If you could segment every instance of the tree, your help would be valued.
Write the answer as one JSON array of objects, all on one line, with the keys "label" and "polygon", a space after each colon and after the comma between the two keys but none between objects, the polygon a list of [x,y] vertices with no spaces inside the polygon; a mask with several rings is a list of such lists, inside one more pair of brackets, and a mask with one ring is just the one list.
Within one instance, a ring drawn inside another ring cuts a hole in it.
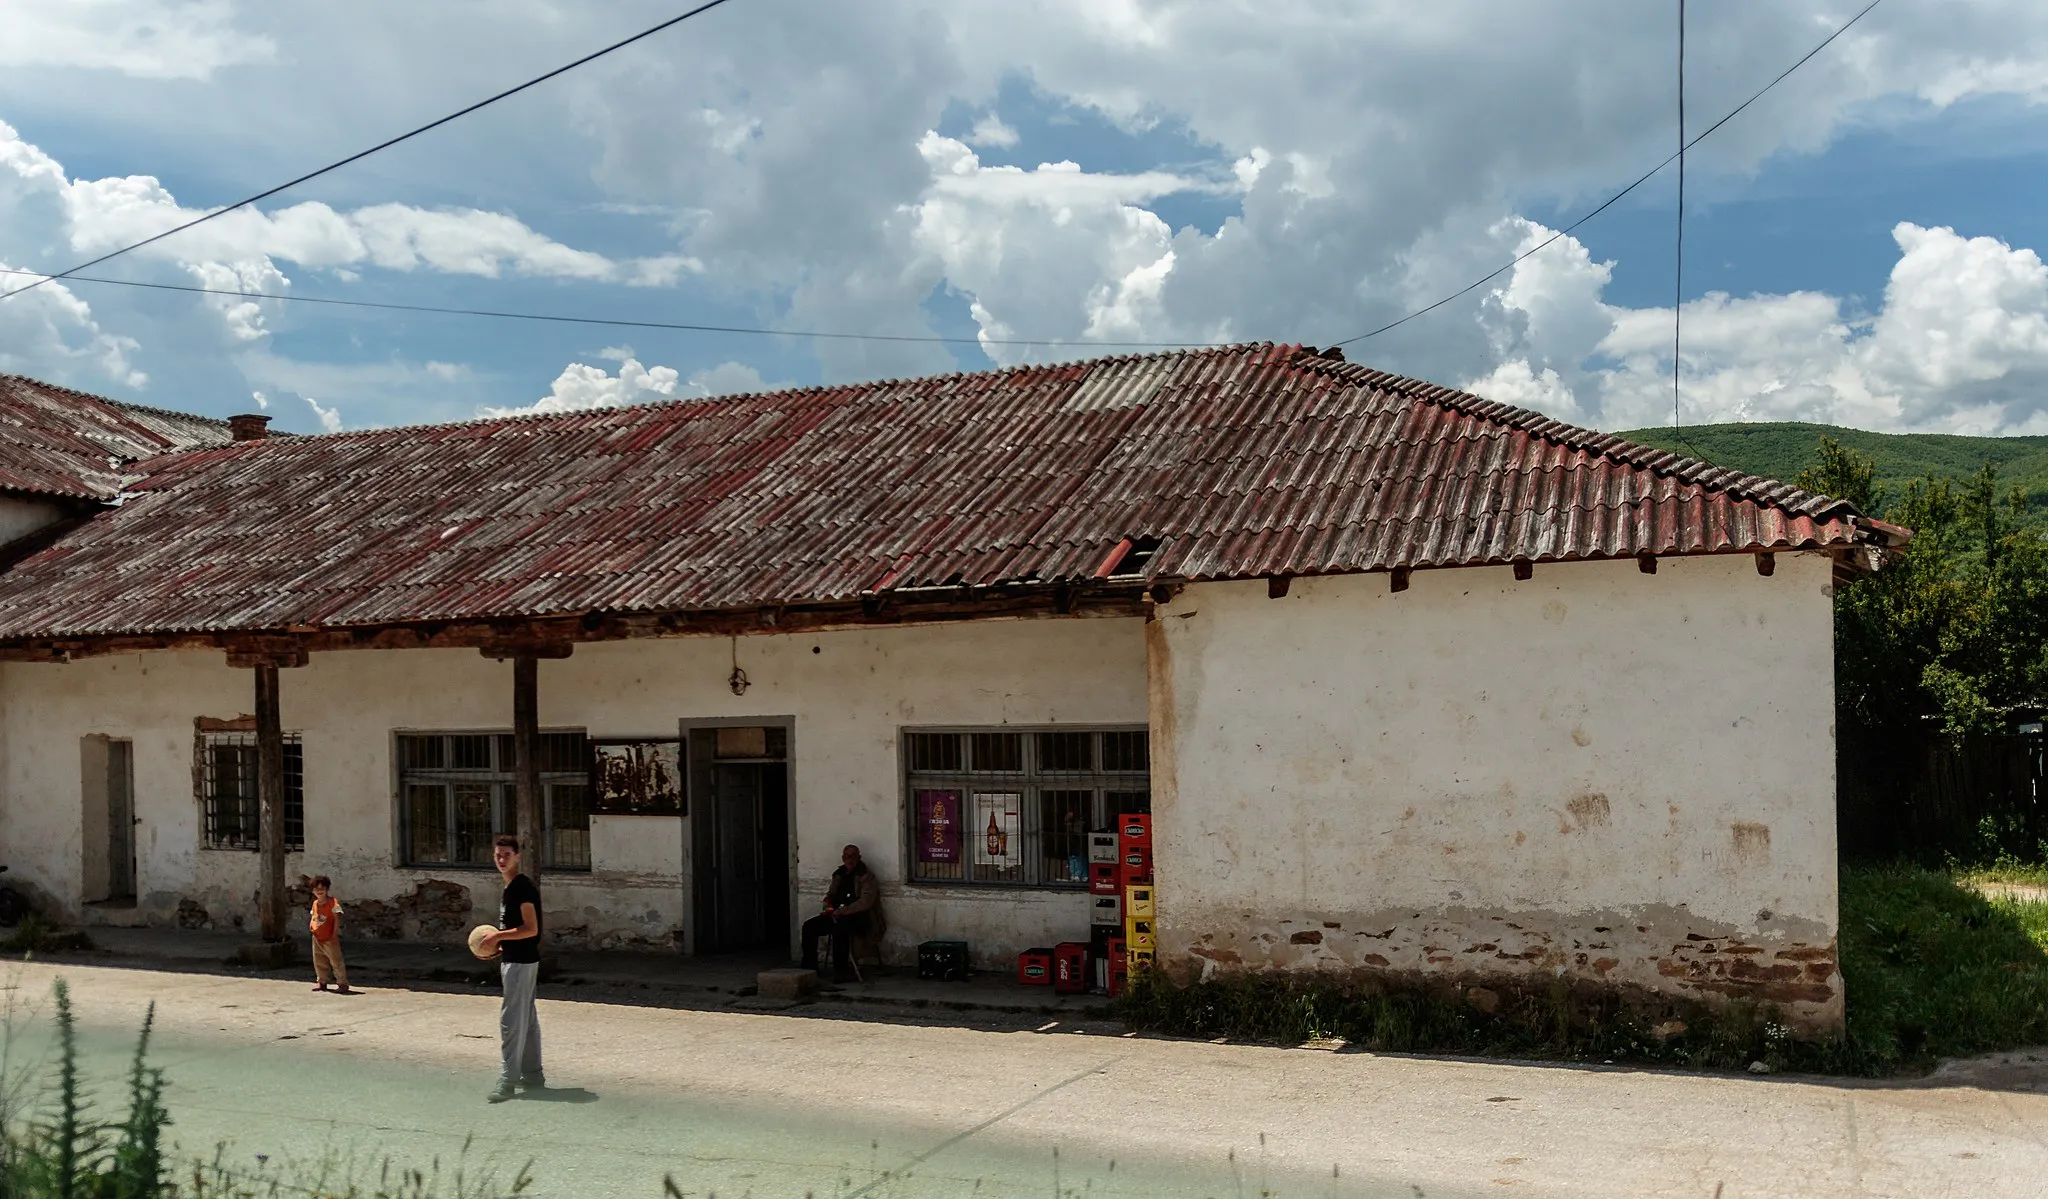
[{"label": "tree", "polygon": [[1820,441],[1817,460],[1793,481],[1806,490],[1849,502],[1865,515],[1878,516],[1886,498],[1884,489],[1876,483],[1876,464],[1873,460],[1843,445],[1831,437],[1823,436]]}]

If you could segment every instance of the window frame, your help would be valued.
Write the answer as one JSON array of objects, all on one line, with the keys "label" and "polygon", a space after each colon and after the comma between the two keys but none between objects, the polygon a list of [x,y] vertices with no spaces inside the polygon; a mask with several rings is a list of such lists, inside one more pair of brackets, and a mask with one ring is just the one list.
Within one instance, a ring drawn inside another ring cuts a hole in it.
[{"label": "window frame", "polygon": [[[249,730],[211,728],[197,732],[196,796],[199,807],[199,841],[201,850],[261,852],[261,812],[257,733]],[[282,734],[284,749],[284,809],[285,853],[305,853],[304,744],[301,732],[287,731]],[[217,814],[224,795],[219,790],[216,750],[237,749],[236,757],[247,763],[236,767],[238,782],[246,780],[248,790],[232,796],[243,809],[236,822],[237,836],[224,838],[215,832],[224,823]],[[245,837],[238,833],[245,826],[250,834]]]},{"label": "window frame", "polygon": [[[394,729],[391,740],[391,761],[393,766],[396,864],[402,869],[493,870],[488,849],[492,838],[516,826],[516,773],[513,763],[512,730],[500,728]],[[575,770],[542,770],[540,774],[544,870],[580,874],[592,871],[588,839],[594,802],[591,739],[584,727],[541,728],[541,737],[572,736],[579,740]],[[412,788],[440,787],[444,821],[441,832],[447,853],[438,860],[416,855]],[[489,795],[489,811],[483,822],[481,856],[468,861],[455,857],[463,827],[457,787],[486,787]],[[488,767],[459,767],[446,764],[455,760],[453,738],[484,737],[490,749]],[[558,790],[564,787],[583,789],[582,828],[556,828]],[[412,767],[407,762],[408,741],[426,738],[441,739],[440,766]],[[585,836],[580,862],[561,862],[557,838],[560,833],[579,831]]]},{"label": "window frame", "polygon": [[[1149,726],[1140,724],[1051,724],[906,726],[898,729],[898,759],[904,882],[910,886],[1081,893],[1088,891],[1085,834],[1114,830],[1117,817],[1127,811],[1151,809]],[[1018,833],[1026,842],[1016,878],[977,877],[971,842],[978,833],[974,826],[975,793],[1019,796]],[[931,877],[918,861],[916,794],[928,790],[950,790],[959,793],[960,851],[959,877]],[[1046,879],[1045,793],[1090,791],[1091,810],[1083,821],[1080,877]],[[1049,770],[1042,766],[1042,734],[1089,734],[1091,765],[1086,770]],[[1021,738],[1021,770],[973,770],[977,735],[1014,734]],[[1144,770],[1103,770],[1104,735],[1143,734],[1146,750]],[[958,736],[958,769],[934,770],[913,769],[915,738],[923,736]],[[1112,795],[1141,794],[1143,808],[1113,806]]]}]

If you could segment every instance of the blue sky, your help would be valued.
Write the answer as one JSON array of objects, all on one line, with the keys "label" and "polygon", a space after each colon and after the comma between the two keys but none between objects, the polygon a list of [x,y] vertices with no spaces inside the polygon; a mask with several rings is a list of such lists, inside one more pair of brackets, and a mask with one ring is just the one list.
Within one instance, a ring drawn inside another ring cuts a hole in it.
[{"label": "blue sky", "polygon": [[[800,330],[1059,340],[1060,348],[916,345],[602,328],[262,304],[76,282],[0,302],[0,368],[144,403],[223,415],[265,403],[282,427],[302,430],[469,418],[496,410],[628,402],[1117,352],[1105,343],[1269,339],[1325,344],[1386,322],[1487,272],[1654,165],[1673,145],[1673,4],[1577,0],[1542,7],[1459,0],[1432,5],[1114,0],[818,6],[793,0],[739,0],[523,96],[99,270],[124,278],[382,301]],[[2048,433],[2048,277],[2034,249],[2048,243],[2048,6],[1980,0],[1937,6],[1891,0],[1697,151],[1688,170],[1685,419],[1814,419],[1884,429]],[[0,0],[0,266],[64,267],[342,155],[672,14],[666,3],[365,3],[343,11],[198,0]],[[1608,429],[1669,420],[1673,186],[1668,173],[1487,288],[1349,352],[1352,357]],[[1861,5],[1730,0],[1691,8],[1687,105],[1697,130],[1802,54]]]}]

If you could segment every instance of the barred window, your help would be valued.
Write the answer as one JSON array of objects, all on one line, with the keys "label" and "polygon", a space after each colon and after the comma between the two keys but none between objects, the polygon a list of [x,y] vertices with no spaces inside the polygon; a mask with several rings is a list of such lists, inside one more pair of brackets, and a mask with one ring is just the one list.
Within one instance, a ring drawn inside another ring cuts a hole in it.
[{"label": "barred window", "polygon": [[900,735],[907,801],[910,880],[914,883],[1005,885],[1047,888],[1081,888],[1087,886],[1088,832],[1112,830],[1119,815],[1150,810],[1148,733],[1144,730],[1001,729],[906,730]]},{"label": "barred window", "polygon": [[[399,734],[401,856],[406,865],[445,865],[491,867],[494,836],[517,827],[514,739],[510,733],[490,731]],[[542,867],[557,870],[590,870],[590,749],[583,731],[543,732],[537,741],[543,814]]]},{"label": "barred window", "polygon": [[[211,732],[202,734],[199,749],[202,764],[201,801],[203,812],[203,843],[208,848],[261,850],[257,735],[253,732]],[[285,847],[288,852],[304,851],[303,751],[299,733],[284,734],[284,823]]]}]

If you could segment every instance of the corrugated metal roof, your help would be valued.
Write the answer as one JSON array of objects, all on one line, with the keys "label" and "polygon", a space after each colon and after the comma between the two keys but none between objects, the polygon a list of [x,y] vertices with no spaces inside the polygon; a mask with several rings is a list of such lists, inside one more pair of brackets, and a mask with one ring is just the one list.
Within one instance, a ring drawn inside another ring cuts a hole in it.
[{"label": "corrugated metal roof", "polygon": [[876,591],[966,584],[1087,582],[1124,538],[1158,540],[1145,576],[1196,579],[1852,545],[1880,538],[1846,503],[1639,446],[1476,397],[1283,346],[1265,344],[666,404],[226,445],[160,459],[129,499],[0,578],[0,640],[92,635],[332,627],[590,612],[699,611],[852,600]]},{"label": "corrugated metal roof", "polygon": [[123,403],[18,376],[0,374],[0,489],[50,496],[106,502],[115,498],[138,462],[183,449],[224,444],[231,440],[227,423],[207,418]]}]

